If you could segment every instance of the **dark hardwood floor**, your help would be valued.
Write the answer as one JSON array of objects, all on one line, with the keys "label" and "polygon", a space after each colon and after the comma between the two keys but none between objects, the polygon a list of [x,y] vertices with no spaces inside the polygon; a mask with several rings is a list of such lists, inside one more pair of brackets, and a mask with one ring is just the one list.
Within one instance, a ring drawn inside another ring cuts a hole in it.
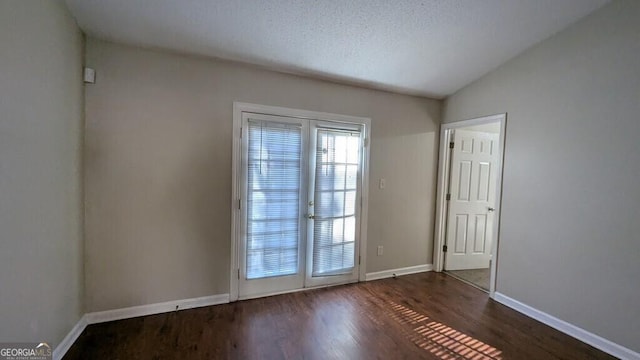
[{"label": "dark hardwood floor", "polygon": [[201,308],[92,325],[88,326],[63,359],[346,359],[614,359],[609,355],[499,304],[489,299],[486,293],[444,274],[430,272],[350,285],[339,286]]}]

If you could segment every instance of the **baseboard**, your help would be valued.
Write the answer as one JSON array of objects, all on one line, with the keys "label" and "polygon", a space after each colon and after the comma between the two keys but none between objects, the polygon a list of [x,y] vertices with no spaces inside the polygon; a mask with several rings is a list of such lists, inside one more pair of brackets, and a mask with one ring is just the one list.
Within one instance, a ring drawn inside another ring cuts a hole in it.
[{"label": "baseboard", "polygon": [[426,264],[424,265],[420,265],[402,268],[393,269],[376,272],[368,273],[365,276],[366,281],[376,280],[398,276],[431,271],[433,270],[433,264]]},{"label": "baseboard", "polygon": [[53,360],[61,360],[88,325],[143,316],[207,306],[229,303],[229,294],[219,294],[210,296],[172,301],[118,309],[89,313],[85,314],[72,329],[66,337],[55,348],[53,354]]},{"label": "baseboard", "polygon": [[90,313],[86,314],[88,324],[92,324],[112,321],[137,317],[151,315],[168,312],[220,304],[229,303],[229,294],[218,294],[218,295],[164,302],[118,309]]},{"label": "baseboard", "polygon": [[562,332],[607,353],[624,360],[640,360],[640,353],[636,352],[569,323],[532,307],[509,297],[503,294],[496,292],[494,295],[494,300]]},{"label": "baseboard", "polygon": [[83,315],[80,319],[67,335],[55,348],[53,352],[52,356],[54,360],[61,360],[62,358],[71,347],[84,330],[88,324],[87,322],[86,315]]}]

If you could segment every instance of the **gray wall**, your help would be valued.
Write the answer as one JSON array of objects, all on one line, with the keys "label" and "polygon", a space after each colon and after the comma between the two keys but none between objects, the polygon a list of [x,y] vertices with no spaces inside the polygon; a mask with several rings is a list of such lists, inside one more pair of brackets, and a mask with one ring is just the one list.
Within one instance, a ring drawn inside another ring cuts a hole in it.
[{"label": "gray wall", "polygon": [[640,287],[637,282],[640,272],[640,17],[640,1],[629,0],[613,2],[566,30],[547,40],[452,96],[446,103],[445,122],[504,112],[508,113],[504,172],[501,235],[498,258],[497,291],[636,351],[640,351]]},{"label": "gray wall", "polygon": [[[263,70],[233,63],[147,50],[90,39],[87,43],[87,64],[97,70],[97,83],[86,87],[86,299],[88,312],[229,292],[232,125],[233,101],[239,101],[368,117],[372,117],[370,188],[368,272],[431,263],[437,142],[441,102],[342,85]],[[387,188],[381,191],[375,185],[381,176],[387,179]],[[376,256],[377,245],[385,246],[384,256]]]},{"label": "gray wall", "polygon": [[82,201],[81,191],[82,82],[81,75],[82,67],[83,37],[64,5],[58,1],[2,1],[0,5],[0,292],[0,341],[46,341],[56,345],[78,321],[83,312],[81,205]]}]

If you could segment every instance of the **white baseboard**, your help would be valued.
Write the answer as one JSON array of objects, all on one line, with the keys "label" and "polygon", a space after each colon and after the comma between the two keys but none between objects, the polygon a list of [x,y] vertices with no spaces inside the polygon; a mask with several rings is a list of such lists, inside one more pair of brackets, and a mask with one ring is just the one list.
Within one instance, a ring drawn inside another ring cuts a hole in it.
[{"label": "white baseboard", "polygon": [[220,294],[216,295],[151,304],[111,310],[89,313],[85,314],[72,329],[69,333],[55,349],[53,353],[53,359],[58,360],[62,359],[66,353],[88,325],[143,316],[207,306],[229,303],[229,294]]},{"label": "white baseboard", "polygon": [[640,360],[640,353],[636,352],[569,323],[532,307],[500,293],[496,292],[494,295],[494,300],[562,332],[607,353],[624,360]]},{"label": "white baseboard", "polygon": [[67,335],[55,348],[52,355],[53,360],[61,360],[62,358],[71,347],[77,339],[82,333],[88,324],[87,322],[86,315],[83,315],[80,319]]},{"label": "white baseboard", "polygon": [[367,273],[365,278],[367,282],[368,281],[381,279],[404,275],[412,274],[416,273],[432,271],[434,266],[431,264],[426,264],[424,265],[420,265],[402,268],[393,269],[381,271],[377,272]]},{"label": "white baseboard", "polygon": [[229,303],[229,294],[220,294],[216,295],[158,303],[104,311],[90,313],[86,314],[88,324],[92,324],[112,321],[137,317],[150,315],[174,311],[227,303]]}]

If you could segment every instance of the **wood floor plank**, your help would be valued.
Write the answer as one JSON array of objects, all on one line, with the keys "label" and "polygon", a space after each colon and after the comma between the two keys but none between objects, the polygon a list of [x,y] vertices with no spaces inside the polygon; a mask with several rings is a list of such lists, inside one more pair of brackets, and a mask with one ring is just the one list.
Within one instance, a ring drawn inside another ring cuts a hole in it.
[{"label": "wood floor plank", "polygon": [[491,300],[486,293],[444,274],[436,273],[423,273],[390,279],[326,288],[112,322],[88,326],[63,359],[82,359],[337,359],[615,359],[609,355]]}]

